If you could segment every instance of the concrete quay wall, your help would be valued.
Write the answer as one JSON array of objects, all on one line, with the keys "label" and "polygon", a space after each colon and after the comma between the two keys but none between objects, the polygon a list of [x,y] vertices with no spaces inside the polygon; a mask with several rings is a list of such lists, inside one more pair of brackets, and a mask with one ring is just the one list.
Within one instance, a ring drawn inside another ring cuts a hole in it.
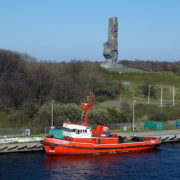
[{"label": "concrete quay wall", "polygon": [[[155,137],[161,139],[163,143],[170,142],[180,142],[180,130],[165,130],[161,131],[156,131],[138,132],[126,132],[118,133],[119,136],[124,136],[128,137],[132,136],[143,137]],[[21,152],[28,152],[39,151],[43,151],[44,149],[43,144],[40,142],[31,142],[27,143],[4,143],[0,144],[0,153],[4,153]]]},{"label": "concrete quay wall", "polygon": [[28,152],[37,151],[41,151],[43,150],[43,146],[41,142],[34,142],[32,143],[19,143],[7,144],[9,143],[5,144],[0,144],[0,153],[5,153],[20,152]]},{"label": "concrete quay wall", "polygon": [[161,139],[163,143],[170,142],[180,142],[180,130],[164,130],[162,131],[155,131],[139,132],[126,132],[118,133],[118,135],[123,136],[127,136],[127,137],[131,136],[146,137],[155,137]]}]

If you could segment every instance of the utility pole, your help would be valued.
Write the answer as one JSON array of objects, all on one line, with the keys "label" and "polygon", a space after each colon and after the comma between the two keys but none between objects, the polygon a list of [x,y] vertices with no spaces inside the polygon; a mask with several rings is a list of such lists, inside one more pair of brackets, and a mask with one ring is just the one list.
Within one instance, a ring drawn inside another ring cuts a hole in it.
[{"label": "utility pole", "polygon": [[54,129],[53,123],[54,125],[53,120],[53,101],[51,104],[51,129]]},{"label": "utility pole", "polygon": [[150,84],[148,87],[148,105],[150,102]]},{"label": "utility pole", "polygon": [[163,86],[161,86],[161,98],[160,103],[160,107],[162,107],[162,103],[163,99],[162,101],[163,95]]},{"label": "utility pole", "polygon": [[135,99],[133,102],[133,117],[132,126],[133,132],[135,129],[135,109],[134,108],[136,101]]},{"label": "utility pole", "polygon": [[175,86],[173,86],[173,101],[172,106],[176,105],[175,104]]}]

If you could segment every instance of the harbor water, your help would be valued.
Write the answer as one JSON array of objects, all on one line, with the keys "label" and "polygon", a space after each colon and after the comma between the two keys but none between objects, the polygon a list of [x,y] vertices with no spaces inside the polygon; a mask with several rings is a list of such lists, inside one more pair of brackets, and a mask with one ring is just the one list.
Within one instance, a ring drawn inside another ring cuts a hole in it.
[{"label": "harbor water", "polygon": [[79,156],[57,156],[51,157],[47,156],[44,152],[24,153],[0,154],[0,180],[46,180],[79,179],[121,179],[125,180],[140,179],[160,179],[167,180],[171,179],[180,180],[180,143],[167,143],[161,145],[156,149],[148,151],[114,154],[103,155]]}]

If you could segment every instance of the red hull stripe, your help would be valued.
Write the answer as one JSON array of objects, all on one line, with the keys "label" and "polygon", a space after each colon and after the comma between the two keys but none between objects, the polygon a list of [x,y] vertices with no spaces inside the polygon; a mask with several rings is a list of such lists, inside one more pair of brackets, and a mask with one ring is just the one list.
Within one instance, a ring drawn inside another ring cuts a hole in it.
[{"label": "red hull stripe", "polygon": [[58,146],[71,148],[82,149],[88,149],[97,150],[102,149],[100,150],[113,149],[121,149],[132,148],[145,147],[152,146],[156,146],[160,144],[155,144],[141,145],[131,146],[117,147],[107,147],[101,148],[102,147],[93,148],[95,147],[90,148],[92,147],[88,147],[74,146],[69,146],[60,144],[56,144],[47,142],[42,142],[45,144],[43,145],[52,146]]}]

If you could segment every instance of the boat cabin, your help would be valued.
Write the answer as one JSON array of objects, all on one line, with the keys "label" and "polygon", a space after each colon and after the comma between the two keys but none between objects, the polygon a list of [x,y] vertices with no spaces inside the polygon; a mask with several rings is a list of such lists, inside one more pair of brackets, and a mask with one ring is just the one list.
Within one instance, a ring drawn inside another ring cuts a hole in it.
[{"label": "boat cabin", "polygon": [[63,125],[63,135],[67,137],[76,138],[91,138],[92,136],[92,132],[90,127],[82,125],[67,123],[69,122],[64,122]]}]

